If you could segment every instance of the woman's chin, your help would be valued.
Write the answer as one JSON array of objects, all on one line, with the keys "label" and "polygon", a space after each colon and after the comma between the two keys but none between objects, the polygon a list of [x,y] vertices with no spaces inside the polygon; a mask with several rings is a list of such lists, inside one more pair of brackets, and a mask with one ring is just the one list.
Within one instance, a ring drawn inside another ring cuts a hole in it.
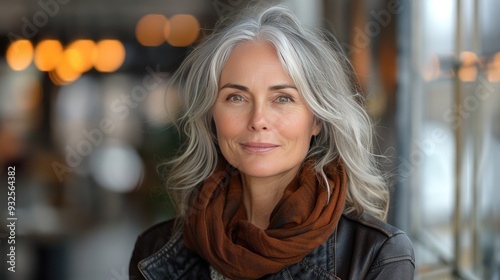
[{"label": "woman's chin", "polygon": [[286,166],[281,166],[277,163],[268,161],[267,162],[263,162],[259,164],[255,164],[255,163],[247,165],[245,164],[240,165],[239,171],[242,175],[251,177],[256,178],[268,178],[276,176],[281,176],[289,172],[293,172],[294,167]]}]

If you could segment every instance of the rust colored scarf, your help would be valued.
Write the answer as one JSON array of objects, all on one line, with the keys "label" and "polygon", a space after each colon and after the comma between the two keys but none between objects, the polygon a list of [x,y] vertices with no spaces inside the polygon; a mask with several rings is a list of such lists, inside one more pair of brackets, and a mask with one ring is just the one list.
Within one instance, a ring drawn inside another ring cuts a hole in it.
[{"label": "rust colored scarf", "polygon": [[334,162],[325,169],[332,192],[328,203],[328,193],[322,178],[313,171],[311,160],[305,163],[298,174],[286,188],[282,197],[271,214],[269,227],[264,230],[257,227],[248,221],[243,203],[243,191],[240,173],[226,162],[221,160],[212,176],[205,182],[194,196],[184,229],[184,241],[186,246],[197,253],[226,277],[237,279],[259,278],[265,275],[276,273],[286,267],[299,262],[308,254],[327,240],[334,231],[343,211],[346,193],[347,176],[341,162]]}]

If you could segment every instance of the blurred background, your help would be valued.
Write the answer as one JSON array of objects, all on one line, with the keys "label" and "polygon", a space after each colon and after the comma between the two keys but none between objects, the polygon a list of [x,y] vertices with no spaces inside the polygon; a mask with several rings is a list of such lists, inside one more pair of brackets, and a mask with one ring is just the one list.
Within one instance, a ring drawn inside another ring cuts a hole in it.
[{"label": "blurred background", "polygon": [[[16,217],[16,273],[8,271],[10,228],[0,226],[0,279],[91,279],[128,280],[128,263],[137,235],[152,224],[173,217],[172,208],[165,196],[160,163],[176,152],[179,142],[170,121],[177,109],[176,101],[165,87],[169,77],[193,46],[210,34],[216,20],[248,5],[246,0],[127,1],[67,0],[0,0],[0,185],[0,219],[6,226],[12,217]],[[416,279],[500,279],[500,203],[500,171],[500,9],[498,0],[406,0],[287,0],[266,2],[285,4],[292,8],[305,24],[325,28],[336,36],[353,62],[367,100],[367,109],[377,125],[377,150],[387,157],[380,163],[391,177],[392,197],[389,222],[406,231],[414,243],[417,261]],[[15,214],[8,213],[8,166],[15,167]]]}]

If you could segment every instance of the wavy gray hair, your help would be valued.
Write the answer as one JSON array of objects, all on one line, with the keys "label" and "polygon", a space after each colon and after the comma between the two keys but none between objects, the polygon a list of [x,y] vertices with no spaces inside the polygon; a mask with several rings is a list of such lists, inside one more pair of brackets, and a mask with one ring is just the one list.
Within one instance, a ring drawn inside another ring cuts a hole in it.
[{"label": "wavy gray hair", "polygon": [[360,213],[366,212],[382,220],[386,219],[389,198],[388,189],[372,152],[372,123],[362,104],[363,97],[353,82],[352,67],[340,46],[333,38],[328,38],[321,32],[304,27],[287,7],[273,6],[260,11],[246,10],[242,14],[230,21],[224,20],[216,26],[214,33],[192,51],[172,77],[171,86],[178,93],[183,105],[183,109],[177,123],[181,133],[186,139],[178,155],[167,163],[169,168],[167,185],[173,195],[180,217],[186,216],[189,198],[194,190],[213,173],[220,153],[212,125],[211,108],[217,98],[219,77],[226,61],[235,46],[245,41],[264,40],[274,45],[283,67],[293,81],[317,119],[321,124],[321,132],[313,139],[307,158],[315,158],[315,171],[325,178],[323,167],[338,157],[343,161],[348,176],[347,197],[344,213]]}]

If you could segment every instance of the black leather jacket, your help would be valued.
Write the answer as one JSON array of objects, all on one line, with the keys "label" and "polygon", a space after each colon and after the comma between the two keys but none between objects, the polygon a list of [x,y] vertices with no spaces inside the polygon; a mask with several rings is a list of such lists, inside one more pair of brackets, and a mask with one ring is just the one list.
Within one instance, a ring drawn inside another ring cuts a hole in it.
[{"label": "black leather jacket", "polygon": [[[365,214],[358,218],[348,215],[343,215],[340,220],[337,229],[328,240],[317,248],[298,263],[290,266],[275,274],[266,276],[261,279],[382,279],[386,280],[395,279],[413,279],[415,266],[413,248],[411,242],[404,232]],[[168,221],[156,225],[146,231],[138,237],[131,260],[129,271],[131,280],[148,279],[210,279],[210,271],[209,264],[196,254],[185,247],[183,241],[181,232],[172,232],[173,221]]]}]

